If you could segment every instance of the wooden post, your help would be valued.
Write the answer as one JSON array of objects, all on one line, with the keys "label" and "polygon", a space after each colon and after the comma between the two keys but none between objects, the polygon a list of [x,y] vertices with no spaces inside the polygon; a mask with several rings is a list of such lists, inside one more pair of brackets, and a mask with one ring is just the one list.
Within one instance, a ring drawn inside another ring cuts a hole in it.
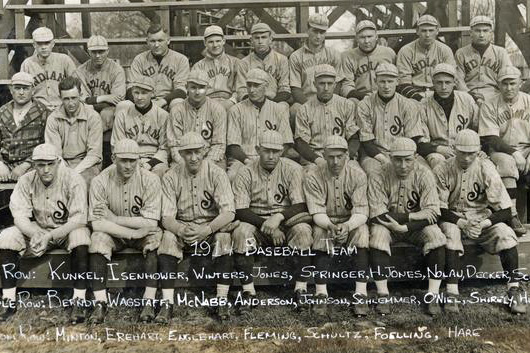
[{"label": "wooden post", "polygon": [[405,3],[404,6],[404,20],[405,28],[409,29],[412,28],[413,18],[413,4],[411,3]]},{"label": "wooden post", "polygon": [[306,33],[308,29],[309,6],[299,6],[297,7],[296,8],[296,19],[297,23],[296,30],[297,28],[297,33]]},{"label": "wooden post", "polygon": [[[462,0],[461,11],[461,25],[464,26],[469,26],[470,22],[470,1],[472,0]],[[469,44],[470,44],[470,37],[469,33],[462,33],[461,38],[461,47],[465,46]]]},{"label": "wooden post", "polygon": [[160,23],[164,29],[170,33],[170,11],[168,6],[162,6],[160,10],[156,11],[160,19]]},{"label": "wooden post", "polygon": [[0,44],[0,79],[8,79],[9,77],[9,61],[8,57],[9,51],[6,44]]},{"label": "wooden post", "polygon": [[25,37],[25,18],[24,11],[22,10],[16,10],[15,13],[15,31],[16,39],[24,39]]},{"label": "wooden post", "polygon": [[[91,19],[90,12],[82,12],[81,15],[82,35],[83,38],[89,38],[91,35]],[[81,0],[81,4],[89,4],[91,0]]]}]

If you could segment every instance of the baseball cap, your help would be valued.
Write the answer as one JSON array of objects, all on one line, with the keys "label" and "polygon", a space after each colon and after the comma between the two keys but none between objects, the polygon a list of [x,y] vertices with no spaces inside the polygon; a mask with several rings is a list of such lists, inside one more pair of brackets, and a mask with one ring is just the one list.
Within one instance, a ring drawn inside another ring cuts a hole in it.
[{"label": "baseball cap", "polygon": [[19,73],[14,74],[11,79],[11,85],[18,85],[33,86],[33,77],[31,74],[24,72],[17,72]]},{"label": "baseball cap", "polygon": [[455,148],[460,151],[465,152],[478,152],[481,148],[480,139],[478,134],[474,131],[469,129],[462,129],[457,135],[455,139]]},{"label": "baseball cap", "polygon": [[209,26],[205,29],[203,37],[205,39],[210,36],[215,35],[219,35],[224,37],[224,34],[222,28],[216,25],[213,25]]},{"label": "baseball cap", "polygon": [[282,136],[279,132],[272,130],[268,130],[264,132],[260,135],[259,141],[259,145],[262,147],[275,150],[283,150],[283,140]]},{"label": "baseball cap", "polygon": [[404,137],[399,137],[395,139],[391,145],[390,151],[390,155],[393,156],[409,156],[415,153],[417,149],[416,144],[412,139]]},{"label": "baseball cap", "polygon": [[456,72],[453,66],[449,64],[445,63],[441,63],[437,65],[436,65],[433,71],[432,75],[433,77],[438,74],[443,73],[456,77]]},{"label": "baseball cap", "polygon": [[520,78],[521,74],[518,68],[517,68],[513,66],[505,66],[499,70],[498,77],[498,81],[501,82],[505,79],[515,79]]},{"label": "baseball cap", "polygon": [[322,30],[326,31],[329,27],[329,21],[326,15],[318,13],[315,13],[310,16],[308,20],[308,25],[311,27]]},{"label": "baseball cap", "polygon": [[346,140],[342,137],[338,135],[331,135],[326,138],[324,146],[325,149],[339,149],[348,150],[348,144]]},{"label": "baseball cap", "polygon": [[323,76],[327,76],[336,77],[336,70],[331,65],[327,64],[319,64],[321,65],[316,65],[314,68],[314,77],[317,78]]},{"label": "baseball cap", "polygon": [[48,42],[53,40],[54,38],[53,32],[49,28],[45,27],[39,27],[32,32],[32,39],[36,42]]},{"label": "baseball cap", "polygon": [[185,134],[184,134],[180,140],[180,144],[178,148],[179,150],[183,150],[196,149],[204,147],[206,144],[204,140],[199,133],[195,132],[192,131]]},{"label": "baseball cap", "polygon": [[150,91],[154,91],[156,85],[154,80],[151,77],[147,76],[139,76],[132,82],[132,86],[142,88]]},{"label": "baseball cap", "polygon": [[486,16],[480,15],[482,16],[476,16],[471,19],[470,23],[470,27],[472,27],[479,24],[485,24],[490,26],[493,27],[493,20]]},{"label": "baseball cap", "polygon": [[35,147],[32,153],[32,160],[35,161],[39,160],[48,161],[52,161],[57,159],[61,156],[60,155],[54,145],[46,143],[39,145]]},{"label": "baseball cap", "polygon": [[188,76],[187,81],[187,82],[191,82],[195,83],[199,85],[208,86],[208,84],[209,78],[206,72],[202,70],[192,70]]},{"label": "baseball cap", "polygon": [[426,25],[439,26],[439,22],[438,21],[434,16],[426,14],[419,17],[416,24],[419,28],[420,25]]},{"label": "baseball cap", "polygon": [[89,38],[87,45],[88,50],[105,50],[109,49],[107,40],[102,36],[100,35],[94,35]]},{"label": "baseball cap", "polygon": [[394,64],[388,63],[380,63],[375,70],[376,76],[385,75],[389,76],[398,77],[399,73],[397,68]]},{"label": "baseball cap", "polygon": [[272,34],[272,31],[269,25],[265,23],[256,23],[258,24],[254,24],[251,29],[251,34],[258,33],[271,32]]},{"label": "baseball cap", "polygon": [[355,30],[356,34],[359,34],[362,30],[366,29],[370,29],[377,30],[377,28],[375,24],[372,21],[368,20],[362,20],[356,25]]},{"label": "baseball cap", "polygon": [[126,138],[120,140],[115,144],[113,154],[121,158],[132,159],[138,159],[140,155],[140,151],[137,142],[131,139]]},{"label": "baseball cap", "polygon": [[247,74],[246,82],[251,82],[259,84],[263,83],[268,82],[269,78],[269,75],[264,71],[261,69],[255,68],[248,71]]}]

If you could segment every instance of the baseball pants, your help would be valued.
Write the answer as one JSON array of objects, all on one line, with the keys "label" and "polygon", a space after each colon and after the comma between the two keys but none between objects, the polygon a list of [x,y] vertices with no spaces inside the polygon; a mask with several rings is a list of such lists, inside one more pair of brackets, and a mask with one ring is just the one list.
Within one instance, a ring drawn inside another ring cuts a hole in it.
[{"label": "baseball pants", "polygon": [[387,228],[378,224],[373,224],[370,228],[370,236],[369,245],[371,249],[376,249],[384,252],[391,256],[391,245],[393,241],[401,241],[409,243],[421,248],[423,255],[427,255],[432,250],[446,245],[446,236],[437,225],[430,225],[419,231],[404,233],[401,234],[393,233]]}]

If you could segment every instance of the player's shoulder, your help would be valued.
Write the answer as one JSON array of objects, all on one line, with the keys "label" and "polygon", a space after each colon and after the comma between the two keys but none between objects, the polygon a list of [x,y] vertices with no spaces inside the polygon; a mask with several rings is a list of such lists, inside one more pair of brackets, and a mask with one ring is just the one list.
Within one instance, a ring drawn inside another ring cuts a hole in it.
[{"label": "player's shoulder", "polygon": [[86,185],[86,183],[80,173],[69,167],[63,162],[61,162],[58,169],[58,173],[59,177],[62,182],[62,185],[66,185],[72,187],[72,186],[81,184]]},{"label": "player's shoulder", "polygon": [[160,183],[160,177],[155,174],[152,172],[144,168],[138,167],[138,172],[141,178],[143,186],[144,185],[152,186],[155,185],[159,185]]},{"label": "player's shoulder", "polygon": [[305,46],[301,46],[301,47],[294,51],[289,57],[289,61],[298,60],[300,60],[305,50]]},{"label": "player's shoulder", "polygon": [[12,110],[14,105],[14,101],[12,100],[1,106],[0,107],[0,114],[3,114],[6,110],[10,109]]},{"label": "player's shoulder", "polygon": [[397,54],[400,56],[403,55],[410,54],[416,51],[417,43],[417,39],[411,42],[404,45],[400,48]]},{"label": "player's shoulder", "polygon": [[224,179],[228,180],[228,177],[225,170],[217,165],[215,162],[207,159],[206,159],[202,162],[205,163],[205,168],[207,168],[207,171],[210,178],[217,182],[223,181]]},{"label": "player's shoulder", "polygon": [[171,49],[169,49],[167,54],[168,58],[170,58],[174,60],[183,60],[188,61],[188,59],[186,56],[179,52]]},{"label": "player's shoulder", "polygon": [[358,102],[357,107],[363,109],[371,109],[372,104],[374,103],[377,96],[377,92],[372,92],[368,94],[362,99],[362,100]]},{"label": "player's shoulder", "polygon": [[433,173],[431,168],[424,163],[422,163],[417,159],[414,166],[414,172],[417,181],[426,181],[432,178],[433,177]]},{"label": "player's shoulder", "polygon": [[367,175],[361,167],[359,163],[357,161],[353,160],[349,160],[346,164],[346,168],[350,174],[354,177],[358,178],[362,178],[366,179]]},{"label": "player's shoulder", "polygon": [[35,169],[34,169],[32,170],[31,170],[26,173],[19,178],[16,184],[20,187],[30,185],[37,177],[38,179],[37,173]]},{"label": "player's shoulder", "polygon": [[102,185],[106,185],[113,174],[114,176],[116,172],[116,168],[115,164],[111,164],[111,165],[104,169],[96,176],[92,179],[92,181],[91,185],[97,184],[98,183]]},{"label": "player's shoulder", "polygon": [[211,97],[206,97],[206,107],[207,107],[209,111],[216,112],[224,111],[224,109],[220,103],[214,99],[210,98]]},{"label": "player's shoulder", "polygon": [[303,167],[298,163],[288,158],[282,157],[281,156],[280,161],[282,164],[282,166],[285,171],[294,173],[303,171]]},{"label": "player's shoulder", "polygon": [[489,158],[481,157],[477,157],[477,162],[483,175],[498,175],[498,173],[497,169],[495,165]]},{"label": "player's shoulder", "polygon": [[393,57],[397,54],[396,53],[394,49],[390,47],[381,45],[377,45],[374,51],[374,54],[381,55],[387,55]]},{"label": "player's shoulder", "polygon": [[455,55],[467,54],[471,52],[473,47],[471,46],[473,45],[470,44],[463,46],[457,49],[455,53]]},{"label": "player's shoulder", "polygon": [[455,100],[458,100],[466,104],[475,105],[475,101],[473,97],[468,93],[463,91],[458,90],[454,90]]},{"label": "player's shoulder", "polygon": [[436,177],[437,176],[448,175],[449,171],[456,167],[456,159],[455,157],[451,157],[444,160],[437,164],[432,170]]},{"label": "player's shoulder", "polygon": [[48,58],[48,61],[53,62],[57,61],[58,62],[73,62],[73,60],[67,54],[61,53],[52,52]]}]

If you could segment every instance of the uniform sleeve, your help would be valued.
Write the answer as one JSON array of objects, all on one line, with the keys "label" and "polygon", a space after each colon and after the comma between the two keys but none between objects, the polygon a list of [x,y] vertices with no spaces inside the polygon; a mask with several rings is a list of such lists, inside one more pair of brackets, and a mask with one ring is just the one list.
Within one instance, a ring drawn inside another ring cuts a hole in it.
[{"label": "uniform sleeve", "polygon": [[86,157],[93,158],[95,163],[95,164],[102,160],[102,154],[103,134],[101,118],[97,112],[92,111],[90,116],[89,114],[88,125],[87,152]]},{"label": "uniform sleeve", "polygon": [[353,207],[350,214],[360,214],[364,215],[369,216],[369,208],[367,194],[367,177],[365,173],[359,168],[355,168],[359,170],[357,170],[351,175],[355,175],[355,180],[349,182],[353,182],[356,185],[353,191],[352,195],[350,195],[352,202]]},{"label": "uniform sleeve", "polygon": [[289,176],[288,188],[289,192],[289,198],[292,205],[305,202],[305,199],[302,186],[303,174],[304,173],[302,167],[296,166],[292,168],[292,172]]},{"label": "uniform sleeve", "polygon": [[214,183],[215,187],[214,198],[219,211],[219,213],[223,213],[230,212],[235,213],[234,195],[227,174],[223,170],[219,169],[219,173],[215,173],[215,178]]},{"label": "uniform sleeve", "polygon": [[84,73],[81,69],[81,67],[80,67],[74,72],[73,76],[79,79],[81,83],[81,93],[80,91],[81,100],[84,102],[88,97],[92,96],[92,94],[88,86],[85,74]]},{"label": "uniform sleeve", "polygon": [[59,125],[57,120],[54,114],[47,119],[45,130],[45,142],[54,145],[60,154],[62,155],[62,145],[63,145],[61,136],[59,132]]},{"label": "uniform sleeve", "polygon": [[88,208],[87,193],[87,188],[86,183],[82,177],[78,174],[74,174],[70,183],[68,206],[69,213],[68,220],[74,222],[85,225],[87,222],[87,212]]},{"label": "uniform sleeve", "polygon": [[398,70],[399,74],[398,85],[406,84],[412,84],[412,65],[410,59],[411,59],[409,53],[410,50],[408,46],[403,46],[399,51],[397,55],[396,66]]},{"label": "uniform sleeve", "polygon": [[404,115],[403,113],[404,119],[404,133],[405,137],[411,138],[419,136],[423,136],[423,128],[421,119],[417,112],[417,104],[413,104],[408,98],[404,98],[405,104]]},{"label": "uniform sleeve", "polygon": [[502,209],[510,208],[512,204],[510,198],[500,176],[497,171],[496,167],[492,162],[488,160],[484,160],[482,166],[482,172],[484,181],[486,188],[486,195],[488,202],[488,204],[494,211],[498,211]]},{"label": "uniform sleeve", "polygon": [[330,48],[325,48],[330,50],[329,51],[331,65],[336,69],[337,76],[336,77],[336,82],[341,82],[344,78],[340,69],[341,63],[341,53],[338,51],[334,49]]},{"label": "uniform sleeve", "polygon": [[104,206],[109,207],[109,205],[105,188],[106,184],[102,178],[104,174],[99,174],[101,175],[94,178],[91,183],[89,197],[89,212],[88,219],[90,222],[100,219],[94,215],[94,209],[99,206]]},{"label": "uniform sleeve", "polygon": [[123,100],[125,98],[126,90],[126,82],[125,73],[123,69],[120,65],[115,65],[114,68],[114,73],[111,85],[111,94],[119,97]]},{"label": "uniform sleeve", "polygon": [[278,131],[281,133],[285,144],[293,144],[294,142],[292,132],[289,121],[289,109],[287,105],[274,103],[276,104],[276,106],[279,123]]},{"label": "uniform sleeve", "polygon": [[163,176],[162,181],[162,217],[169,217],[175,219],[177,216],[178,209],[177,208],[177,194],[179,191],[178,183],[179,181],[178,177],[173,170],[171,170]]},{"label": "uniform sleeve", "polygon": [[246,166],[240,168],[233,182],[232,187],[234,195],[235,209],[242,209],[249,208],[251,203],[251,198],[252,192],[251,187],[252,181],[250,169]]},{"label": "uniform sleeve", "polygon": [[347,140],[356,134],[360,129],[357,122],[356,111],[357,104],[350,100],[345,100],[343,104],[343,109],[345,116],[347,116],[345,136]]},{"label": "uniform sleeve", "polygon": [[424,100],[423,99],[420,106],[416,111],[417,116],[417,120],[420,124],[421,122],[422,130],[422,135],[423,137],[422,142],[428,143],[431,142],[431,139],[429,127],[427,123],[429,116],[427,115],[429,110],[428,111],[427,105],[428,103]]},{"label": "uniform sleeve", "polygon": [[478,106],[472,97],[471,98],[469,104],[470,104],[471,116],[471,121],[469,125],[469,128],[475,131],[478,131],[479,121],[479,108]]},{"label": "uniform sleeve", "polygon": [[321,213],[326,214],[327,210],[326,204],[327,200],[326,190],[324,188],[323,181],[319,179],[317,175],[318,171],[317,167],[313,167],[313,169],[308,173],[306,175],[303,182],[303,189],[309,213],[313,215]]},{"label": "uniform sleeve", "polygon": [[29,60],[30,58],[28,57],[22,62],[20,70],[22,72],[31,73],[30,70]]},{"label": "uniform sleeve", "polygon": [[497,121],[497,114],[495,114],[494,103],[488,103],[484,102],[480,107],[479,112],[478,125],[479,127],[478,132],[480,136],[500,136],[500,129],[499,125]]},{"label": "uniform sleeve", "polygon": [[224,159],[226,150],[226,139],[227,119],[227,115],[225,110],[219,105],[215,105],[212,113],[213,131],[211,141],[210,151],[208,152],[208,156],[211,160],[215,161],[219,161]]},{"label": "uniform sleeve", "polygon": [[145,218],[156,220],[160,220],[161,210],[161,185],[160,178],[154,174],[150,174],[149,177],[144,180],[144,184],[143,186],[144,190],[143,195],[143,206],[141,207],[140,214]]},{"label": "uniform sleeve", "polygon": [[125,124],[124,122],[127,117],[128,109],[124,109],[126,110],[119,110],[116,112],[115,119],[112,130],[111,139],[110,143],[113,148],[117,142],[127,137],[125,133]]},{"label": "uniform sleeve", "polygon": [[499,56],[500,68],[508,66],[512,66],[512,64],[508,53],[506,49],[501,47],[501,52]]},{"label": "uniform sleeve", "polygon": [[437,183],[433,174],[430,170],[426,170],[422,175],[419,181],[420,183],[420,209],[430,209],[434,211],[440,216],[440,201],[438,193],[436,187]]},{"label": "uniform sleeve", "polygon": [[347,51],[342,54],[341,61],[340,69],[341,75],[344,78],[342,82],[341,90],[341,94],[343,97],[347,97],[349,92],[355,90],[355,61],[352,55],[348,55],[351,51]]},{"label": "uniform sleeve", "polygon": [[289,71],[289,62],[286,56],[281,55],[280,58],[278,65],[279,65],[278,70],[279,68],[279,75],[280,77],[278,83],[278,92],[291,92],[290,86]]},{"label": "uniform sleeve", "polygon": [[373,175],[368,178],[368,185],[367,196],[369,207],[370,218],[373,218],[389,212],[388,207],[389,201],[389,197],[385,188],[383,184],[383,181],[380,175]]},{"label": "uniform sleeve", "polygon": [[187,57],[183,55],[179,55],[178,62],[175,66],[176,70],[175,74],[173,78],[173,91],[178,89],[186,92],[186,82],[190,72],[190,66]]},{"label": "uniform sleeve", "polygon": [[142,64],[143,58],[142,60],[143,53],[139,53],[133,60],[130,67],[130,73],[129,82],[134,82],[137,77],[141,77],[143,75],[142,70]]},{"label": "uniform sleeve", "polygon": [[300,65],[299,61],[296,55],[297,53],[296,51],[289,59],[289,75],[290,85],[291,87],[302,88],[302,69]]},{"label": "uniform sleeve", "polygon": [[359,133],[360,141],[363,142],[373,140],[375,139],[374,128],[371,117],[372,114],[370,106],[370,96],[365,97],[357,106],[357,114],[358,123],[360,128]]},{"label": "uniform sleeve", "polygon": [[63,62],[64,67],[64,71],[67,77],[68,76],[72,76],[76,70],[76,68],[75,64],[71,58],[68,55],[64,54],[64,64]]},{"label": "uniform sleeve", "polygon": [[237,100],[238,102],[242,100],[248,93],[247,94],[246,79],[246,74],[249,70],[249,65],[245,59],[243,59],[238,62],[237,68],[236,79],[236,84]]},{"label": "uniform sleeve", "polygon": [[32,204],[30,188],[30,178],[26,178],[22,177],[16,184],[10,198],[9,208],[14,219],[19,218],[26,218],[28,219],[32,217],[33,208]]},{"label": "uniform sleeve", "polygon": [[312,112],[308,112],[308,104],[306,103],[301,106],[296,113],[295,126],[295,134],[294,138],[296,139],[300,138],[304,141],[308,143],[311,141],[311,128],[309,120],[309,115]]},{"label": "uniform sleeve", "polygon": [[160,109],[158,111],[159,117],[158,117],[161,121],[160,133],[158,139],[158,148],[157,152],[153,156],[153,157],[165,163],[168,163],[168,158],[167,135],[167,125],[169,113],[164,110]]},{"label": "uniform sleeve", "polygon": [[440,163],[442,164],[437,165],[433,170],[436,180],[436,184],[439,198],[440,202],[440,209],[449,209],[449,199],[450,193],[449,186],[447,169],[445,168],[444,163]]},{"label": "uniform sleeve", "polygon": [[463,48],[461,48],[456,51],[455,57],[456,69],[456,73],[458,78],[458,82],[460,83],[459,89],[467,92],[469,89],[466,84],[465,81],[466,76],[465,69],[465,56]]},{"label": "uniform sleeve", "polygon": [[232,145],[241,145],[242,141],[241,122],[241,112],[239,104],[235,104],[228,112],[227,125],[227,140],[226,142],[227,146]]}]

